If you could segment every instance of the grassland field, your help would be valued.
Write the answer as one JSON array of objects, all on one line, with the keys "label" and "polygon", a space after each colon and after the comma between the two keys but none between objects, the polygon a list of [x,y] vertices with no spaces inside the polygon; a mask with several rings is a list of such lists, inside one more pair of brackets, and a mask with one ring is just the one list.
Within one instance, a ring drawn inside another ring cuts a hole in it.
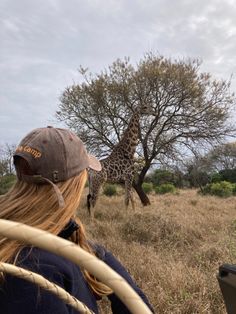
[{"label": "grassland field", "polygon": [[[223,198],[199,195],[196,190],[181,190],[175,195],[171,194],[159,195],[153,194],[149,195],[151,202],[150,206],[143,207],[137,196],[135,198],[136,208],[134,212],[130,207],[127,211],[124,206],[123,195],[108,197],[101,195],[96,206],[95,220],[91,223],[86,208],[86,197],[87,191],[85,191],[78,214],[85,225],[88,235],[96,241],[102,244],[116,256],[125,266],[148,297],[156,312],[160,314],[201,314],[205,313],[218,314],[226,313],[224,304],[216,277],[219,266],[223,263],[236,263],[236,197]],[[101,313],[110,313],[109,302],[104,299],[100,303]]]}]

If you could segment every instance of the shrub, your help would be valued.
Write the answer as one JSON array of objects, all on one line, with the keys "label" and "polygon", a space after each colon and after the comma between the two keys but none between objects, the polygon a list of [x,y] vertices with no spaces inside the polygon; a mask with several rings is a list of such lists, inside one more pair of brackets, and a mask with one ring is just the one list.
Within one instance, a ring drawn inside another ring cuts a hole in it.
[{"label": "shrub", "polygon": [[236,195],[236,183],[232,183],[232,189],[233,195]]},{"label": "shrub", "polygon": [[4,175],[4,176],[0,178],[0,195],[7,193],[7,192],[15,182],[16,180],[16,176],[12,174],[8,175]]},{"label": "shrub", "polygon": [[112,184],[105,184],[103,188],[103,193],[107,196],[112,196],[117,195],[117,186]]},{"label": "shrub", "polygon": [[171,171],[164,169],[156,169],[153,173],[149,175],[150,179],[151,182],[155,185],[157,185],[171,183],[173,184],[175,180],[175,175]]},{"label": "shrub", "polygon": [[177,190],[176,189],[174,185],[170,183],[165,183],[167,184],[161,184],[160,186],[156,186],[155,188],[155,192],[158,194],[173,193]]},{"label": "shrub", "polygon": [[222,197],[227,197],[232,195],[233,193],[233,187],[231,183],[226,181],[220,181],[222,182],[212,183],[211,188],[211,192],[214,196],[215,195]]},{"label": "shrub", "polygon": [[233,183],[236,183],[236,168],[232,169],[224,169],[220,171],[219,172],[220,176],[221,174],[222,180],[223,182],[223,180],[226,181]]},{"label": "shrub", "polygon": [[199,193],[204,195],[209,194],[213,194],[211,192],[211,188],[212,184],[209,183],[207,184],[203,187],[201,191],[199,191]]},{"label": "shrub", "polygon": [[142,187],[145,193],[148,194],[153,190],[153,184],[152,183],[144,182],[142,185]]},{"label": "shrub", "polygon": [[223,181],[219,182],[208,184],[205,186],[202,192],[204,194],[208,194],[215,195],[221,197],[228,197],[234,194],[236,194],[236,185],[226,181]]},{"label": "shrub", "polygon": [[222,175],[219,173],[213,173],[211,177],[211,182],[214,183],[222,181]]}]

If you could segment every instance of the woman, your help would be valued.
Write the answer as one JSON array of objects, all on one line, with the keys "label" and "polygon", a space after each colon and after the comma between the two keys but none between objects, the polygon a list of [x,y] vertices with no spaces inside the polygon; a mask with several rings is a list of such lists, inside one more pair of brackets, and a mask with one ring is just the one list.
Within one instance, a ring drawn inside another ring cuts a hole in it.
[{"label": "woman", "polygon": [[[91,168],[97,171],[101,170],[101,164],[92,156],[88,155],[82,142],[76,135],[65,129],[49,127],[33,130],[22,140],[14,155],[14,162],[18,180],[11,190],[5,195],[0,198],[0,218],[23,223],[41,229],[69,240],[77,244],[90,253],[97,256],[127,280],[152,311],[151,306],[143,293],[136,285],[126,270],[113,255],[98,244],[94,244],[86,238],[84,227],[78,218],[76,218],[76,213],[87,177],[87,168]],[[62,257],[35,247],[23,245],[19,242],[0,237],[0,261],[12,263],[40,274],[49,280],[59,285],[72,295],[84,303],[94,312],[98,313],[97,301],[106,295],[111,302],[112,313],[131,313],[112,291],[109,287],[97,280],[85,270]],[[55,296],[49,292],[41,290],[37,286],[18,278],[2,274],[0,284],[0,312],[6,314],[33,314],[37,313],[44,314],[55,313],[60,314],[75,313],[72,307],[68,306]]]}]

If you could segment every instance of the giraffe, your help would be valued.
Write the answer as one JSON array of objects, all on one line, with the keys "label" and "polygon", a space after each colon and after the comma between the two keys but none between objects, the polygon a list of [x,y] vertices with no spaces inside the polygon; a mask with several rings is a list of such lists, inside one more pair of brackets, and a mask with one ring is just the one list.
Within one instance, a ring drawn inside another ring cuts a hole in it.
[{"label": "giraffe", "polygon": [[146,107],[141,107],[134,112],[129,122],[127,127],[122,136],[120,142],[116,144],[109,156],[101,160],[100,161],[103,169],[99,172],[89,169],[89,193],[87,196],[87,205],[91,218],[95,217],[94,216],[94,210],[95,206],[99,193],[100,189],[105,182],[112,183],[120,183],[124,184],[125,188],[125,205],[127,210],[130,200],[132,205],[133,211],[135,207],[132,192],[132,185],[134,177],[135,172],[134,161],[134,156],[135,152],[138,142],[139,126],[139,122],[141,114],[146,111]]}]

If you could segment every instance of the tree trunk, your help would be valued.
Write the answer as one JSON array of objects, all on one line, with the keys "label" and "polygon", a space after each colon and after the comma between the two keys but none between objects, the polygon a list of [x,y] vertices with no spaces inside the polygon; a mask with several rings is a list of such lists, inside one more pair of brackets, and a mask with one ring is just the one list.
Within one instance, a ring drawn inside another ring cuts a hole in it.
[{"label": "tree trunk", "polygon": [[139,197],[143,205],[146,206],[151,204],[149,199],[145,192],[144,192],[142,188],[142,184],[139,182],[137,183],[133,183],[133,186]]}]

